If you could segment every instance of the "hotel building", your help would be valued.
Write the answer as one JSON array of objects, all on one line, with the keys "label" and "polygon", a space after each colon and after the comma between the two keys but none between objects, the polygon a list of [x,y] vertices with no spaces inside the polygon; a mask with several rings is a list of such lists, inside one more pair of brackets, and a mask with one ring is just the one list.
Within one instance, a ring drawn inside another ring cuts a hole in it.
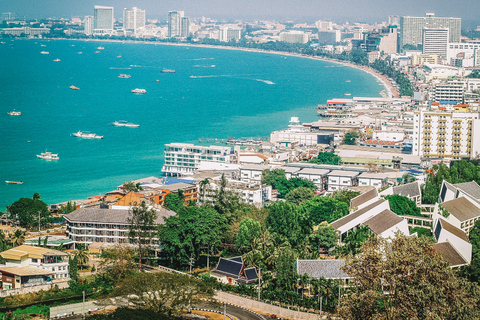
[{"label": "hotel building", "polygon": [[449,42],[460,42],[461,32],[461,18],[445,17],[435,17],[435,14],[431,13],[427,13],[424,17],[415,17],[405,16],[400,18],[400,48],[407,44],[416,45],[422,44],[423,28],[449,28]]},{"label": "hotel building", "polygon": [[129,9],[125,8],[123,12],[123,28],[126,30],[132,30],[135,32],[140,29],[145,27],[145,10],[142,10],[135,7],[131,8],[133,9]]},{"label": "hotel building", "polygon": [[97,33],[104,33],[113,31],[114,25],[114,8],[112,7],[101,6],[95,5],[94,10],[94,31]]}]

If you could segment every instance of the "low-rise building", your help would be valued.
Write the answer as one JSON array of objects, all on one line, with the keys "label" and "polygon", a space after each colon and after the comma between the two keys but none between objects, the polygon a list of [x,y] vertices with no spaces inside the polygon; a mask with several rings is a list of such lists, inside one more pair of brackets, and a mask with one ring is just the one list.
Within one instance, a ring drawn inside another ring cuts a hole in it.
[{"label": "low-rise building", "polygon": [[376,188],[376,189],[380,189],[386,186],[388,177],[388,174],[384,173],[380,173],[364,172],[365,173],[361,173],[358,177],[358,186],[372,186]]},{"label": "low-rise building", "polygon": [[246,284],[250,284],[255,283],[258,278],[257,270],[253,267],[249,268],[245,268],[245,266],[242,256],[235,257],[226,259],[221,257],[218,263],[216,268],[211,272],[211,276],[216,279],[220,282],[231,285],[236,284],[236,282]]},{"label": "low-rise building", "polygon": [[328,180],[328,187],[327,191],[335,191],[350,187],[357,186],[358,184],[358,180],[359,172],[353,171],[338,170],[334,170],[327,174]]}]

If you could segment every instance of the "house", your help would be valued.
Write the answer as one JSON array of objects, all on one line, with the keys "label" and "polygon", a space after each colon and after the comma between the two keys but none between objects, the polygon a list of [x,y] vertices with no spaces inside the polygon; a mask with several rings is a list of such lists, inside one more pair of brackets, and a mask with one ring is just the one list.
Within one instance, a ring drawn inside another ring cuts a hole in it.
[{"label": "house", "polygon": [[[54,249],[38,247],[26,245],[22,245],[2,252],[0,254],[6,261],[5,265],[0,267],[0,271],[3,276],[7,274],[16,279],[11,288],[17,288],[23,285],[30,284],[28,285],[44,283],[50,279],[69,279],[69,266],[66,258],[68,254]],[[16,276],[20,277],[20,282],[17,282]]]},{"label": "house", "polygon": [[384,187],[387,183],[388,175],[389,174],[383,173],[362,172],[358,177],[358,185],[361,186],[372,186],[376,188],[376,189],[380,189]]},{"label": "house", "polygon": [[453,225],[457,228],[461,229],[468,236],[476,221],[480,220],[480,205],[476,202],[469,199],[469,197],[462,197],[464,196],[458,198],[438,204],[436,204],[435,208],[434,213],[445,217],[448,222]]},{"label": "house", "polygon": [[470,264],[472,257],[472,246],[469,242],[465,232],[451,224],[438,215],[434,225],[434,236],[437,241],[437,245],[436,249],[443,253],[448,261],[449,261],[452,267],[455,267]]},{"label": "house", "polygon": [[408,221],[404,219],[388,209],[385,209],[376,215],[365,221],[360,224],[368,227],[372,232],[381,237],[386,239],[395,237],[395,233],[399,231],[405,235],[409,235]]},{"label": "house", "polygon": [[245,268],[244,262],[242,256],[230,258],[220,258],[216,268],[211,272],[211,276],[215,278],[219,281],[226,284],[232,285],[238,282],[246,284],[250,284],[255,283],[258,276],[256,268]]},{"label": "house", "polygon": [[327,187],[327,175],[330,171],[330,170],[315,168],[304,168],[297,172],[296,173],[297,177],[309,180],[313,182],[319,191],[325,190]]},{"label": "house", "polygon": [[[64,216],[66,223],[66,235],[75,243],[83,243],[89,245],[96,242],[105,243],[130,243],[128,238],[129,224],[127,219],[131,216],[130,210],[120,209],[96,208],[80,208]],[[156,210],[158,216],[154,223],[159,225],[164,223],[164,219],[169,217],[175,215],[175,212],[162,208]],[[152,239],[155,242],[159,239]]]},{"label": "house", "polygon": [[480,203],[480,186],[474,181],[456,184],[452,184],[444,180],[440,189],[439,202],[444,202],[458,198],[462,197],[466,197],[476,202]]},{"label": "house", "polygon": [[328,187],[327,191],[331,192],[334,191],[339,190],[350,187],[357,186],[358,184],[358,178],[359,172],[355,171],[339,170],[334,170],[327,174],[328,180]]},{"label": "house", "polygon": [[248,165],[242,165],[240,169],[240,177],[241,181],[246,182],[261,182],[263,170],[270,169],[270,166],[258,164],[250,164]]},{"label": "house", "polygon": [[391,187],[381,192],[380,195],[384,196],[393,195],[398,195],[406,197],[415,202],[418,207],[421,203],[421,199],[422,197],[421,192],[420,185],[418,181],[413,182],[405,184]]},{"label": "house", "polygon": [[0,290],[16,289],[26,287],[46,284],[51,282],[51,277],[53,272],[43,269],[35,267],[28,266],[24,267],[0,267]]}]

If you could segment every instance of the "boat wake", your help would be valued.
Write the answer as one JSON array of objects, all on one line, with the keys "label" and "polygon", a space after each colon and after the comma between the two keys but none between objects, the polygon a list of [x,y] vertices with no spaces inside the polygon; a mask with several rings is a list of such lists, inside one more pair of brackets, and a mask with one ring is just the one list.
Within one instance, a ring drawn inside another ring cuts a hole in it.
[{"label": "boat wake", "polygon": [[192,60],[195,60],[193,61],[207,60],[213,60],[216,58],[197,58]]},{"label": "boat wake", "polygon": [[254,80],[257,81],[265,83],[270,85],[274,85],[275,83],[271,81],[267,80],[257,79]]},{"label": "boat wake", "polygon": [[126,68],[116,67],[111,67],[108,69],[123,70],[129,70],[132,68],[128,67]]},{"label": "boat wake", "polygon": [[192,76],[194,75],[190,76],[190,78],[214,78],[219,77],[221,76],[215,75],[199,76]]},{"label": "boat wake", "polygon": [[213,68],[217,66],[215,65],[195,65],[192,67],[201,68]]}]

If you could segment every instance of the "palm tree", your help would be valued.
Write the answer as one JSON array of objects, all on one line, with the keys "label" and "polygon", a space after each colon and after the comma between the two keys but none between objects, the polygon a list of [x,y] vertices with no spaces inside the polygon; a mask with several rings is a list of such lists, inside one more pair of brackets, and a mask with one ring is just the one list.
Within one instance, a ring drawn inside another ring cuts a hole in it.
[{"label": "palm tree", "polygon": [[34,195],[32,197],[33,200],[40,200],[41,199],[41,195],[38,193],[34,193]]},{"label": "palm tree", "polygon": [[82,270],[83,268],[83,266],[88,266],[89,261],[89,257],[86,250],[82,249],[75,251],[75,257],[77,261],[81,268]]},{"label": "palm tree", "polygon": [[9,240],[13,247],[15,247],[21,245],[25,242],[25,232],[19,229],[16,229],[14,233],[9,238]]},{"label": "palm tree", "polygon": [[210,183],[209,180],[209,178],[205,178],[205,179],[199,182],[200,187],[200,191],[202,195],[202,203],[205,203],[205,195],[207,190]]}]

